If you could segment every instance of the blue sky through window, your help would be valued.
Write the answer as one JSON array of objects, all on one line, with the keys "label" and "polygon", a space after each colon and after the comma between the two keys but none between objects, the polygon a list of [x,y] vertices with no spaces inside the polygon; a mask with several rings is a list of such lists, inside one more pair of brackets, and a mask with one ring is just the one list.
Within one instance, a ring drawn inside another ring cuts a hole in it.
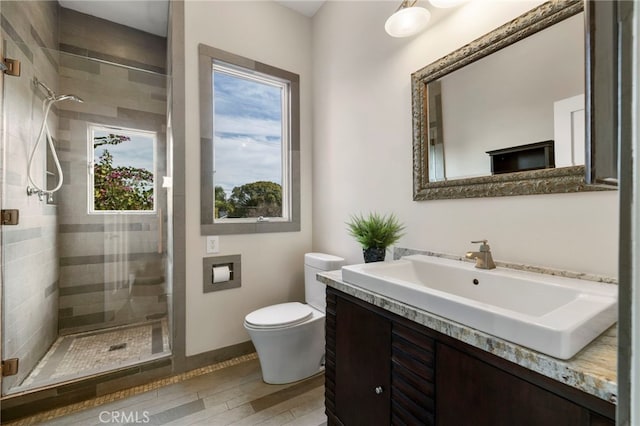
[{"label": "blue sky through window", "polygon": [[258,81],[248,79],[214,70],[214,145],[215,149],[214,162],[214,185],[223,187],[228,196],[236,186],[259,181],[270,181],[282,185],[282,88]]},{"label": "blue sky through window", "polygon": [[108,136],[110,134],[129,136],[131,139],[116,145],[101,145],[94,149],[94,162],[98,162],[105,149],[109,151],[113,158],[113,167],[126,166],[145,169],[153,173],[154,171],[154,136],[132,132],[120,129],[114,129],[102,130],[94,129],[93,138]]}]

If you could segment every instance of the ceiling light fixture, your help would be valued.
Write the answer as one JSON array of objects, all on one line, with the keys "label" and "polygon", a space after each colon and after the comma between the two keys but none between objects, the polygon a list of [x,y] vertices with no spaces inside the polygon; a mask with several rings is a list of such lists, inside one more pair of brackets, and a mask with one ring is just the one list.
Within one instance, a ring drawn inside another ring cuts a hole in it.
[{"label": "ceiling light fixture", "polygon": [[403,0],[398,8],[387,20],[385,24],[385,29],[388,34],[393,37],[408,37],[417,34],[425,28],[430,19],[431,15],[429,11],[422,7],[416,7],[417,0]]}]

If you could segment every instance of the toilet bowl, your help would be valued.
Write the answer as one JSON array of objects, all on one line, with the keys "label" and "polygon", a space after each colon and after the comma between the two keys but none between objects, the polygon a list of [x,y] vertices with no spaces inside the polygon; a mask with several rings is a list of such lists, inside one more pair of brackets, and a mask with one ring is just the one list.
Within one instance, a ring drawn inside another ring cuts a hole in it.
[{"label": "toilet bowl", "polygon": [[316,273],[338,269],[343,265],[344,259],[335,256],[319,253],[307,253],[305,257],[305,299],[307,303],[291,302],[268,306],[249,313],[245,318],[244,326],[250,336],[258,354],[264,382],[272,384],[281,384],[295,382],[314,375],[323,369],[325,343],[324,336],[325,314],[325,285],[316,280]]}]

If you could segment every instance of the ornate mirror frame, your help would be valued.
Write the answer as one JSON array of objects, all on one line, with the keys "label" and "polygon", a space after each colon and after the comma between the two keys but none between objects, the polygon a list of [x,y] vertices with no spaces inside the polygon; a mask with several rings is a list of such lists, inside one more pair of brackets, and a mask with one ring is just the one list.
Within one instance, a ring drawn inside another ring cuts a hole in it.
[{"label": "ornate mirror frame", "polygon": [[585,9],[582,0],[552,0],[541,5],[412,74],[413,165],[413,197],[415,201],[426,200],[524,195],[604,190],[605,188],[587,185],[585,181],[585,166],[576,166],[544,169],[470,178],[455,179],[435,182],[429,182],[428,160],[428,122],[424,105],[427,100],[427,84],[450,73],[576,14]]}]

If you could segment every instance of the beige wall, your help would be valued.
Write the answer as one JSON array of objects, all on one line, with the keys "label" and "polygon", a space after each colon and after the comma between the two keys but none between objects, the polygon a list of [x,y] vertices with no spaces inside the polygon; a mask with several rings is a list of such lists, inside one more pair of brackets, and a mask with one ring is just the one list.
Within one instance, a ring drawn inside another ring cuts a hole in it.
[{"label": "beige wall", "polygon": [[[187,244],[186,335],[187,356],[201,353],[249,340],[242,326],[243,317],[252,310],[268,304],[303,298],[303,254],[311,249],[344,256],[351,264],[363,261],[359,245],[347,234],[344,224],[351,214],[373,210],[396,213],[407,226],[407,235],[399,242],[400,246],[459,254],[471,249],[470,239],[489,238],[496,259],[613,276],[617,275],[617,192],[417,202],[412,201],[412,166],[410,85],[410,74],[537,5],[541,2],[470,2],[435,23],[429,30],[414,38],[395,39],[386,35],[382,24],[395,7],[388,2],[327,2],[311,20],[270,2],[186,2],[186,176]],[[199,143],[197,43],[203,43],[301,74],[302,128],[302,232],[220,237],[221,255],[242,254],[242,288],[203,294],[201,266],[206,244],[199,228]]]},{"label": "beige wall", "polygon": [[541,2],[471,2],[459,8],[417,37],[404,39],[392,39],[383,30],[384,21],[396,6],[387,2],[327,2],[313,19],[314,124],[313,145],[313,249],[345,256],[351,263],[363,261],[360,248],[347,234],[344,223],[350,214],[370,211],[395,212],[407,226],[407,235],[399,242],[400,246],[457,254],[461,254],[474,247],[469,240],[489,238],[495,259],[613,276],[617,276],[617,192],[412,202],[412,171],[410,74],[535,6]]},{"label": "beige wall", "polygon": [[[303,254],[311,249],[311,20],[273,2],[185,2],[186,96],[186,312],[186,355],[193,355],[250,340],[242,325],[245,315],[254,309],[274,303],[303,299]],[[220,255],[238,254],[242,256],[242,288],[202,294],[202,258],[208,256],[205,251],[205,237],[200,235],[200,170],[198,67],[197,46],[199,42],[299,74],[301,87],[301,232],[220,236]]]}]

